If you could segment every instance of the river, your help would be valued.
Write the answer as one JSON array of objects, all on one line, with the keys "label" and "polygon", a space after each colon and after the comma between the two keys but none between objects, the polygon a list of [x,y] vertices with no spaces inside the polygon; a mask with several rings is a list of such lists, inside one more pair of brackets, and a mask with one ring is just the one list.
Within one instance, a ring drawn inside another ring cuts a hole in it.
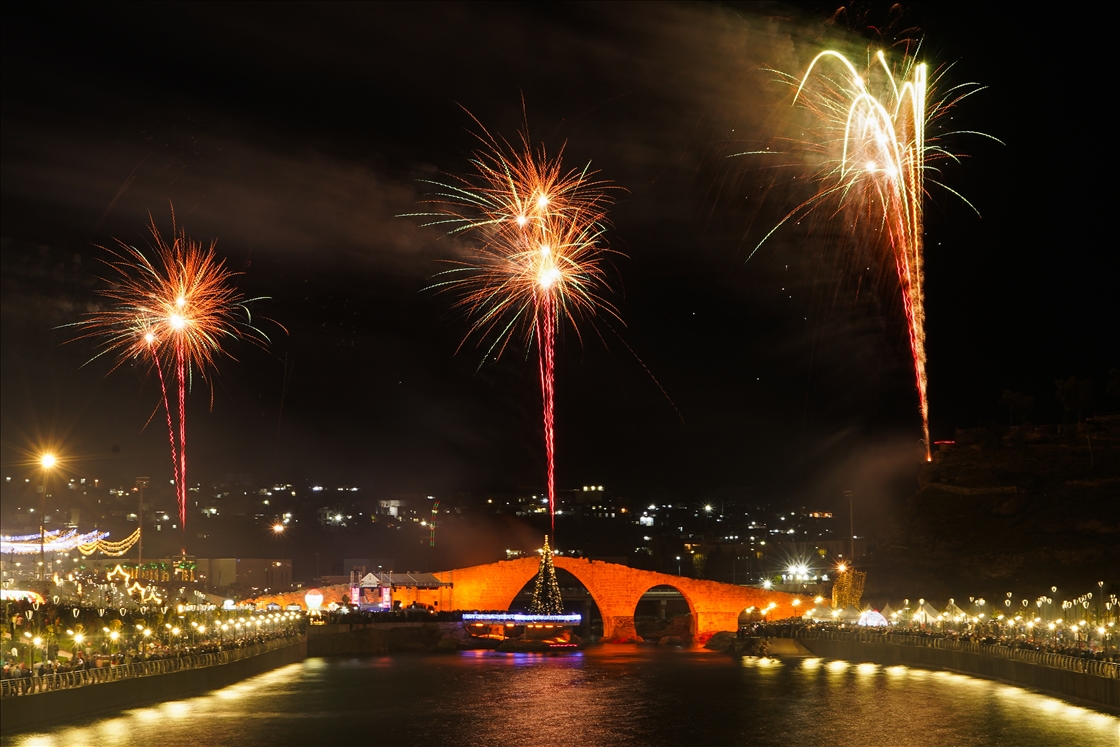
[{"label": "river", "polygon": [[566,656],[466,652],[454,655],[403,654],[370,658],[311,658],[205,695],[5,738],[0,744],[23,747],[136,747],[365,744],[514,746],[519,745],[790,745],[952,747],[1001,745],[1025,747],[1120,744],[1120,719],[1013,687],[956,674],[817,659],[734,659],[707,651],[605,646]]}]

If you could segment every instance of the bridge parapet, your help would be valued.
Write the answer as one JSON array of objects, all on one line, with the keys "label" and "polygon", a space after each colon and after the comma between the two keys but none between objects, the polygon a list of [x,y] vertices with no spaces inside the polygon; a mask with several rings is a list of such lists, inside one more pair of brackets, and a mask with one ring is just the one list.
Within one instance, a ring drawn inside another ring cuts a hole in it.
[{"label": "bridge parapet", "polygon": [[[771,620],[800,616],[800,611],[812,607],[810,597],[641,570],[605,562],[556,555],[553,559],[555,566],[572,574],[588,591],[598,607],[604,623],[604,641],[633,641],[636,637],[633,615],[638,602],[647,591],[658,586],[667,586],[678,590],[688,603],[692,617],[693,635],[702,642],[716,632],[737,630],[739,613],[750,607],[760,609],[772,604],[776,605],[767,616]],[[508,610],[514,598],[537,572],[538,562],[535,558],[523,558],[434,574],[442,581],[454,584],[442,609],[463,610]]]}]

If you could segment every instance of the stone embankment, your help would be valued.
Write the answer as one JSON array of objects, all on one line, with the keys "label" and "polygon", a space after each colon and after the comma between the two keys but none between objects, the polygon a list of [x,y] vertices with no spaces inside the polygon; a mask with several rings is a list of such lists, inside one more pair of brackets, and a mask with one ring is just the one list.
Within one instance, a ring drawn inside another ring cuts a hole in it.
[{"label": "stone embankment", "polygon": [[714,635],[704,646],[708,649],[737,656],[749,656],[804,657],[813,656],[812,652],[803,646],[796,640],[784,638],[745,637],[740,639],[735,633],[727,632],[722,632]]},{"label": "stone embankment", "polygon": [[901,665],[958,672],[1034,690],[1084,704],[1095,709],[1120,714],[1120,679],[1064,669],[984,653],[895,643],[871,642],[817,638],[800,638],[800,642],[815,655],[857,662],[865,661],[885,665]]},{"label": "stone embankment", "polygon": [[1078,660],[1073,657],[1055,657],[1053,664],[1065,663],[1069,666],[1054,666],[1016,658],[1016,651],[1000,652],[985,651],[975,644],[952,644],[931,638],[922,646],[912,638],[876,640],[853,635],[849,639],[838,635],[804,635],[797,638],[738,638],[735,633],[721,632],[713,636],[705,645],[709,649],[738,656],[815,656],[857,662],[869,662],[887,666],[900,665],[955,672],[1000,682],[1052,695],[1110,713],[1120,714],[1120,677],[1105,675],[1115,672],[1115,666],[1085,661],[1081,671],[1077,670]]},{"label": "stone embankment", "polygon": [[68,719],[180,699],[223,687],[273,669],[303,660],[307,653],[307,639],[301,640],[231,662],[152,675],[121,678],[75,687],[69,687],[4,698],[0,702],[0,734],[6,735],[31,730],[38,726],[54,724],[61,718]]},{"label": "stone embankment", "polygon": [[453,652],[462,648],[470,648],[470,639],[461,622],[396,622],[387,624],[332,624],[308,627],[308,656],[365,655],[381,655],[393,652]]}]

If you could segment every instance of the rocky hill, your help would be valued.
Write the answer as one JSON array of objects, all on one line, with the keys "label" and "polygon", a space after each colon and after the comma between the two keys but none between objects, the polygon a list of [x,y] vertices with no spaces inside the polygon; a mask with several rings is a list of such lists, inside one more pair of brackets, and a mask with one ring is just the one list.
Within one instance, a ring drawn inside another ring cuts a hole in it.
[{"label": "rocky hill", "polygon": [[1087,591],[1101,580],[1120,585],[1120,418],[1099,419],[1078,425],[1016,428],[991,428],[959,432],[955,443],[942,448],[919,476],[919,489],[896,513],[891,530],[878,545],[870,562],[869,589],[887,592],[959,594],[963,592],[990,595],[1011,591],[1025,595],[1039,594],[1053,586]]}]

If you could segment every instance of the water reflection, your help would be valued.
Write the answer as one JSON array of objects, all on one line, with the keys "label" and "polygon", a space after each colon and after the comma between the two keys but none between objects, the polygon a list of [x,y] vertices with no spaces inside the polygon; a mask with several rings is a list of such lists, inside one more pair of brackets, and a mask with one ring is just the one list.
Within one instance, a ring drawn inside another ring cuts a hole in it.
[{"label": "water reflection", "polygon": [[243,747],[247,742],[272,746],[322,743],[326,740],[359,743],[442,743],[508,747],[512,745],[647,745],[760,743],[903,744],[913,746],[1013,744],[1025,747],[1070,743],[1117,746],[1120,720],[1046,696],[958,674],[819,659],[745,658],[739,661],[709,653],[618,646],[596,649],[577,656],[507,655],[481,651],[452,656],[403,655],[392,657],[311,659],[202,696],[2,740],[0,744],[24,747],[191,745]]}]

